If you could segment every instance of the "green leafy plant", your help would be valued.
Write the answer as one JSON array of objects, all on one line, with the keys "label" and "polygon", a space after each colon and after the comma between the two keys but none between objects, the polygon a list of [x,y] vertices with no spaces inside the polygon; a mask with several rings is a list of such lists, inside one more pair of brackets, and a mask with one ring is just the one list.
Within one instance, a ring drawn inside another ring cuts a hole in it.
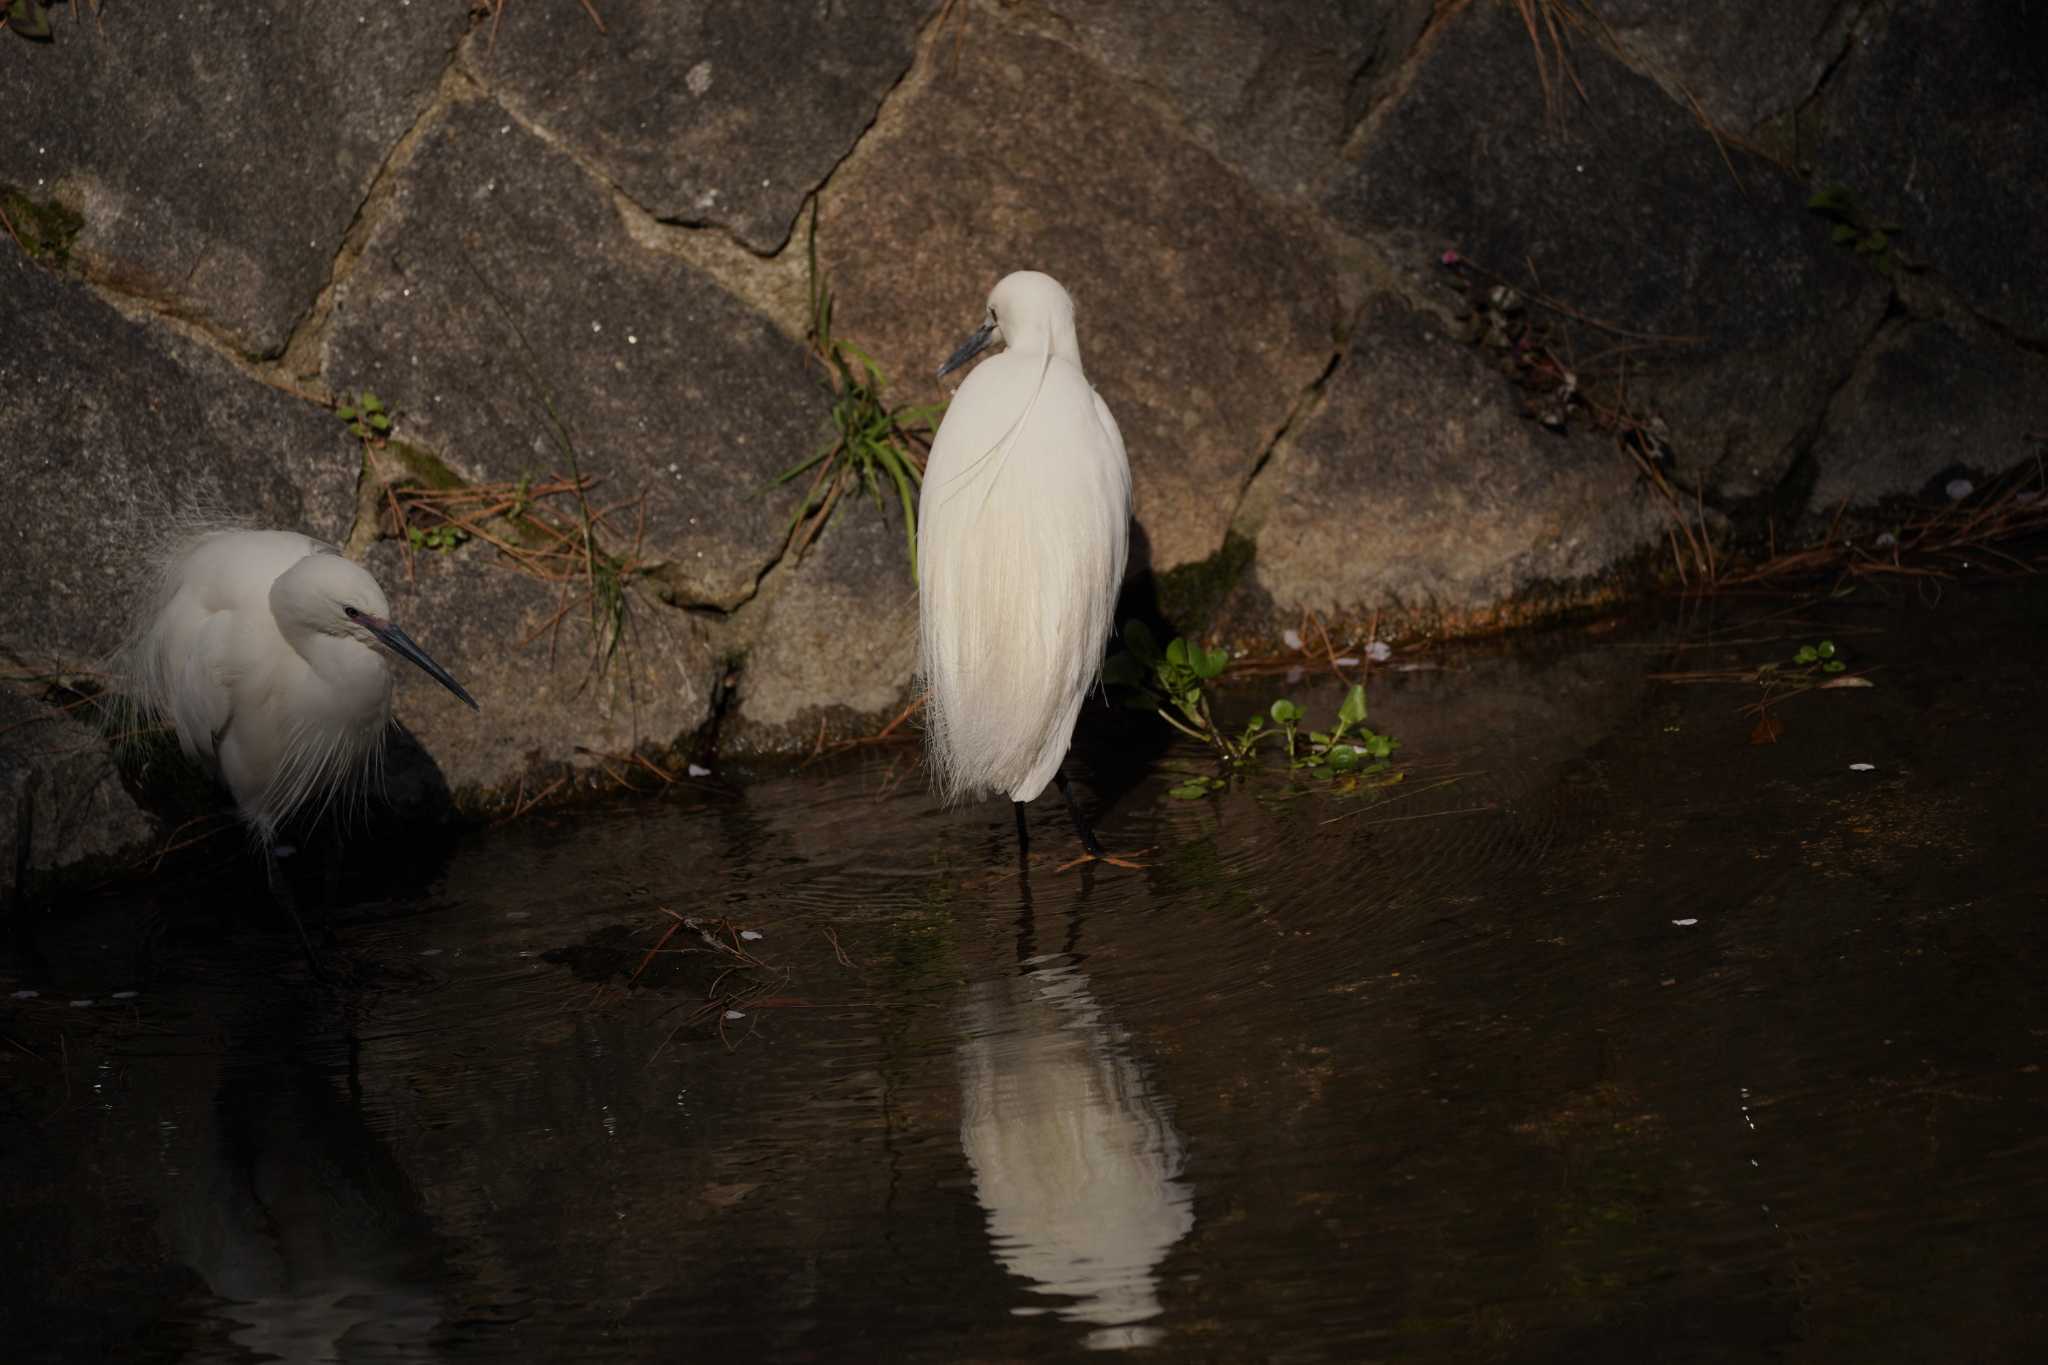
[{"label": "green leafy plant", "polygon": [[1768,662],[1757,667],[1754,677],[1762,690],[1758,699],[1743,709],[1757,718],[1749,740],[1754,744],[1776,743],[1784,732],[1784,722],[1773,707],[1787,698],[1819,688],[1836,688],[1869,685],[1862,679],[1830,679],[1829,675],[1844,673],[1847,667],[1835,643],[1825,640],[1800,646],[1788,663]]},{"label": "green leafy plant", "polygon": [[1197,741],[1212,744],[1228,757],[1234,753],[1212,719],[1204,683],[1220,675],[1228,662],[1228,654],[1176,638],[1161,651],[1148,628],[1140,621],[1127,621],[1122,633],[1126,651],[1110,657],[1103,670],[1104,682],[1120,689],[1123,702],[1135,708],[1154,711],[1169,725]]},{"label": "green leafy plant", "polygon": [[1758,681],[1766,686],[1792,678],[1844,672],[1847,666],[1835,644],[1825,639],[1813,644],[1802,645],[1795,653],[1789,664],[1774,662],[1762,664],[1758,669]]},{"label": "green leafy plant", "polygon": [[349,433],[364,442],[380,440],[388,435],[392,426],[392,414],[372,391],[364,390],[352,401],[344,401],[337,409],[337,415],[347,426]]},{"label": "green leafy plant", "polygon": [[407,526],[407,538],[412,547],[417,550],[428,550],[445,553],[452,550],[469,539],[469,532],[458,526],[446,522],[425,529],[415,526]]},{"label": "green leafy plant", "polygon": [[868,351],[832,331],[832,296],[816,264],[816,213],[814,205],[809,233],[811,323],[809,337],[812,354],[823,370],[825,387],[832,400],[829,434],[815,455],[777,476],[777,487],[816,470],[790,522],[790,553],[800,555],[823,529],[840,497],[850,491],[866,490],[881,510],[885,486],[894,492],[901,508],[913,578],[916,574],[916,507],[924,460],[944,404],[891,406],[885,396],[887,380]]},{"label": "green leafy plant", "polygon": [[26,39],[50,41],[52,33],[46,0],[7,0],[4,15],[0,15],[7,28]]},{"label": "green leafy plant", "polygon": [[[1305,729],[1306,713],[1292,699],[1281,698],[1250,718],[1235,735],[1220,728],[1213,718],[1206,686],[1228,666],[1228,654],[1177,637],[1162,650],[1142,622],[1130,621],[1123,627],[1124,650],[1106,663],[1103,677],[1126,705],[1155,712],[1174,729],[1213,748],[1224,762],[1239,768],[1249,764],[1262,744],[1270,743],[1285,754],[1290,767],[1324,779],[1388,772],[1398,741],[1365,727],[1367,709],[1363,685],[1352,685],[1340,706],[1334,724],[1327,730]],[[1224,788],[1220,778],[1195,774],[1170,789],[1169,794],[1182,799],[1200,799]]]},{"label": "green leafy plant", "polygon": [[39,201],[4,183],[0,183],[0,227],[30,258],[59,269],[68,263],[71,246],[84,226],[83,216],[55,198]]},{"label": "green leafy plant", "polygon": [[1808,209],[1831,224],[1830,236],[1833,243],[1864,258],[1881,273],[1890,274],[1904,264],[1893,250],[1893,239],[1901,230],[1898,224],[1877,222],[1863,208],[1846,187],[1833,184],[1815,193],[1807,202]]}]

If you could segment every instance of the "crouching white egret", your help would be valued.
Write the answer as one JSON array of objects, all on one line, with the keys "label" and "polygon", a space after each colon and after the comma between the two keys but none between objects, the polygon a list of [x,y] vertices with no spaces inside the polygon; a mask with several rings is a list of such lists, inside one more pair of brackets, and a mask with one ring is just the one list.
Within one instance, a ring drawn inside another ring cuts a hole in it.
[{"label": "crouching white egret", "polygon": [[411,662],[476,710],[471,694],[392,621],[386,596],[369,572],[324,543],[286,531],[214,530],[173,543],[157,566],[158,584],[126,647],[123,670],[139,707],[173,726],[183,751],[222,779],[267,857],[273,889],[283,893],[274,855],[279,829],[298,814],[316,817],[363,794],[379,767],[391,719],[394,657]]},{"label": "crouching white egret", "polygon": [[922,680],[929,690],[927,733],[935,784],[945,802],[1000,792],[1016,803],[1019,838],[1024,838],[1023,806],[1056,781],[1089,858],[1104,857],[1061,770],[1081,704],[1097,678],[1128,553],[1132,482],[1119,428],[1083,372],[1070,296],[1048,275],[1027,270],[1005,276],[989,294],[984,322],[938,370],[942,377],[1000,338],[1007,349],[976,367],[959,387],[933,440],[920,494],[918,528]]}]

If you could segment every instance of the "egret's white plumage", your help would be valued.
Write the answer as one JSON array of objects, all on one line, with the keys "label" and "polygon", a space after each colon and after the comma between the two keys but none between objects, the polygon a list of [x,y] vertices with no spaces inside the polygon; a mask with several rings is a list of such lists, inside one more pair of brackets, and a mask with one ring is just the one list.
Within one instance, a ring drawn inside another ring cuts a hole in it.
[{"label": "egret's white plumage", "polygon": [[958,390],[933,440],[919,502],[918,556],[921,608],[921,676],[929,691],[927,733],[936,785],[948,802],[991,791],[1029,802],[1053,780],[1069,744],[1081,703],[1096,679],[1128,553],[1132,482],[1118,425],[1083,373],[1070,297],[1056,281],[1035,271],[1006,276],[989,295],[986,323],[945,368],[955,367],[998,336],[1007,348],[975,368]]},{"label": "egret's white plumage", "polygon": [[379,764],[391,714],[393,656],[407,658],[475,708],[470,695],[389,620],[388,599],[371,575],[330,546],[292,531],[211,530],[171,543],[160,561],[156,588],[125,650],[124,666],[137,705],[173,726],[184,751],[223,779],[252,830],[268,846],[283,822],[311,805],[315,814],[362,791]]}]

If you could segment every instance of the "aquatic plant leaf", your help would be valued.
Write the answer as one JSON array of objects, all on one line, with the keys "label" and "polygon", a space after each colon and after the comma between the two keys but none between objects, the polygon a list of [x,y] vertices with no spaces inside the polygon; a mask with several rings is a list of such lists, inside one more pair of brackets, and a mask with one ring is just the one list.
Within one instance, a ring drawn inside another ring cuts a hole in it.
[{"label": "aquatic plant leaf", "polygon": [[1105,662],[1102,671],[1103,681],[1108,684],[1142,689],[1150,675],[1132,652],[1118,652]]},{"label": "aquatic plant leaf", "polygon": [[1363,685],[1352,685],[1338,713],[1339,721],[1346,727],[1359,725],[1365,720],[1367,713]]}]

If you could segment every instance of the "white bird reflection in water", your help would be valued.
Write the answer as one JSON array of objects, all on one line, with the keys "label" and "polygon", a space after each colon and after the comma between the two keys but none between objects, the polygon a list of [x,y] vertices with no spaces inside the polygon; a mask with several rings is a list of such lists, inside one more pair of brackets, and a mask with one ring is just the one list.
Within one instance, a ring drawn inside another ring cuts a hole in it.
[{"label": "white bird reflection in water", "polygon": [[1071,1300],[1052,1311],[1068,1321],[1095,1327],[1085,1341],[1096,1349],[1151,1345],[1165,1334],[1149,1321],[1161,1315],[1156,1272],[1170,1250],[1193,1226],[1192,1188],[1180,1179],[1184,1149],[1163,1102],[1152,1091],[1121,1030],[1108,1021],[1071,955],[1053,954],[1025,959],[1020,973],[977,985],[968,1003],[959,1058],[962,1099],[962,1141],[998,1260],[1041,1293]]},{"label": "white bird reflection in water", "polygon": [[[179,1117],[163,1131],[161,1223],[167,1245],[202,1278],[217,1301],[210,1309],[228,1341],[253,1356],[297,1362],[439,1359],[434,1337],[443,1329],[443,1306],[431,1279],[440,1248],[411,1185],[389,1151],[318,1070],[267,1057],[242,1057],[209,1096],[202,1084],[186,1094],[160,1097]],[[279,1037],[299,1036],[287,1026]]]}]

